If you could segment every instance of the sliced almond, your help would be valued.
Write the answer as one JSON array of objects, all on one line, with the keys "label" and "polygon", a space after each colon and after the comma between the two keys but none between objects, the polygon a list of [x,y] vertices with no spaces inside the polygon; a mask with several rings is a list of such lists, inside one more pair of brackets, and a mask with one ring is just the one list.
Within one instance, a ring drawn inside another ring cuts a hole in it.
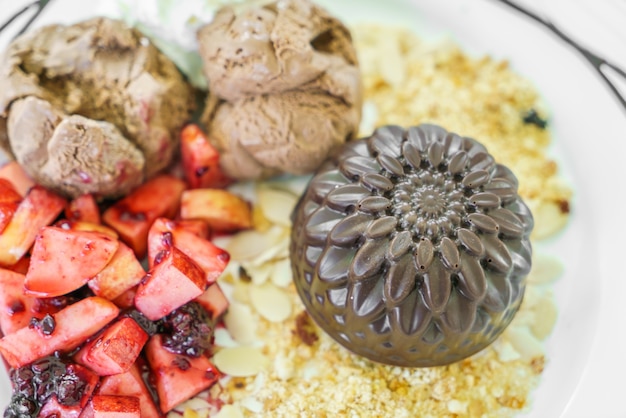
[{"label": "sliced almond", "polygon": [[228,331],[234,340],[240,344],[249,345],[258,339],[256,334],[258,327],[257,320],[254,316],[249,306],[236,302],[231,302],[228,310],[224,317],[224,322]]},{"label": "sliced almond", "polygon": [[505,339],[502,339],[497,342],[499,343],[494,344],[494,348],[497,354],[500,361],[505,362],[516,360],[522,356],[517,352],[509,341]]},{"label": "sliced almond", "polygon": [[236,347],[240,345],[237,341],[235,341],[227,329],[223,328],[217,328],[214,333],[214,343],[216,346],[225,348],[230,347]]},{"label": "sliced almond", "polygon": [[538,300],[534,308],[535,319],[530,326],[530,329],[533,335],[540,340],[544,340],[552,331],[557,320],[558,310],[553,298],[552,299],[551,294],[546,294]]},{"label": "sliced almond", "polygon": [[291,301],[288,294],[280,288],[268,283],[260,286],[252,285],[250,288],[250,298],[252,305],[260,315],[269,321],[278,323],[284,321],[291,315],[292,309]]},{"label": "sliced almond", "polygon": [[560,260],[553,256],[538,253],[533,257],[532,264],[532,268],[527,280],[529,284],[534,284],[538,285],[551,283],[558,279],[563,273],[564,269]]},{"label": "sliced almond", "polygon": [[259,187],[257,191],[258,203],[266,219],[276,224],[288,227],[291,226],[291,214],[297,202],[297,196],[286,191],[267,187]]},{"label": "sliced almond", "polygon": [[250,278],[252,283],[258,285],[265,283],[270,277],[274,269],[273,263],[266,263],[259,265],[253,265],[249,263],[243,262],[242,266]]},{"label": "sliced almond", "polygon": [[262,412],[264,408],[264,404],[254,397],[253,396],[249,396],[240,400],[240,403],[242,407],[254,413],[258,414]]},{"label": "sliced almond", "polygon": [[271,279],[272,283],[279,287],[284,288],[292,283],[293,278],[290,259],[288,258],[284,258],[277,261],[273,264],[273,269],[271,273]]},{"label": "sliced almond", "polygon": [[236,405],[227,404],[222,406],[220,410],[213,418],[244,418],[243,413],[240,408]]},{"label": "sliced almond", "polygon": [[519,352],[522,358],[528,360],[545,355],[544,354],[544,350],[542,345],[537,338],[533,336],[528,327],[509,327],[506,332],[506,337],[516,351]]},{"label": "sliced almond", "polygon": [[283,228],[277,227],[273,227],[264,233],[254,230],[249,230],[243,231],[233,236],[231,240],[226,243],[224,247],[229,253],[232,260],[240,261],[253,259],[261,254],[269,248],[276,246],[283,238]]},{"label": "sliced almond", "polygon": [[220,371],[234,377],[242,377],[253,376],[265,369],[268,364],[268,360],[261,352],[259,348],[246,346],[239,346],[241,347],[227,348],[222,349],[215,354],[213,358],[213,362]]}]

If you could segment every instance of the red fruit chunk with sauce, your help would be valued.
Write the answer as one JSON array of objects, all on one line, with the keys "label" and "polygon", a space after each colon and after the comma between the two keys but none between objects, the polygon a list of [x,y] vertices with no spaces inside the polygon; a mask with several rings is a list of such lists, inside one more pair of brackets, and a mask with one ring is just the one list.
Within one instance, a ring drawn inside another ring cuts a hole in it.
[{"label": "red fruit chunk with sauce", "polygon": [[204,272],[193,260],[174,247],[163,260],[150,271],[138,286],[135,298],[135,305],[149,320],[158,320],[184,304],[201,295],[207,286]]},{"label": "red fruit chunk with sauce", "polygon": [[35,303],[35,299],[28,297],[23,293],[24,281],[24,275],[8,270],[0,268],[0,330],[3,335],[10,334],[28,325],[33,315],[33,310]]},{"label": "red fruit chunk with sauce", "polygon": [[103,376],[122,373],[128,371],[135,362],[149,337],[147,333],[130,317],[124,317],[109,326],[100,334],[96,336],[83,346],[74,357],[75,361],[91,369],[99,375]]},{"label": "red fruit chunk with sauce", "polygon": [[159,218],[154,223],[149,231],[148,240],[148,261],[150,266],[160,263],[167,255],[173,246],[195,261],[205,273],[207,284],[213,284],[221,274],[229,262],[230,256],[226,251],[216,246],[208,240],[201,237],[187,228],[181,223],[163,218]]},{"label": "red fruit chunk with sauce", "polygon": [[117,240],[119,237],[116,231],[111,228],[101,224],[84,221],[74,221],[63,219],[56,222],[53,226],[68,230],[87,231],[98,232]]},{"label": "red fruit chunk with sauce", "polygon": [[117,250],[110,262],[96,275],[92,279],[88,281],[89,288],[97,295],[113,301],[125,292],[137,285],[145,275],[146,273],[141,264],[137,259],[133,251],[126,245],[120,242]]},{"label": "red fruit chunk with sauce", "polygon": [[69,220],[87,222],[97,224],[101,223],[100,212],[96,200],[92,194],[84,194],[70,201],[68,205],[65,209],[65,217]]},{"label": "red fruit chunk with sauce", "polygon": [[111,301],[98,297],[88,297],[66,307],[57,313],[50,316],[51,320],[44,324],[22,328],[15,332],[4,336],[0,341],[0,352],[11,367],[17,368],[30,363],[42,357],[48,356],[56,351],[67,352],[75,348],[97,332],[114,319],[119,314],[119,309]]},{"label": "red fruit chunk with sauce", "polygon": [[19,205],[22,200],[22,195],[18,192],[10,181],[5,179],[0,178],[0,234],[4,229],[8,225]]},{"label": "red fruit chunk with sauce", "polygon": [[54,220],[65,208],[66,200],[40,186],[34,186],[18,206],[10,221],[6,226],[0,236],[0,266],[10,266],[16,264],[32,246],[39,231],[43,227],[51,224]]},{"label": "red fruit chunk with sauce", "polygon": [[204,188],[206,189],[201,189],[187,190],[182,195],[181,206],[180,210],[182,219],[200,219],[206,221],[212,230],[230,232],[245,229],[252,227],[252,212],[249,203],[240,197],[225,190]]},{"label": "red fruit chunk with sauce", "polygon": [[219,379],[220,375],[216,367],[205,356],[191,357],[172,353],[163,346],[161,335],[154,335],[148,342],[146,346],[146,355],[155,383],[162,412],[168,412],[176,406],[210,387]]},{"label": "red fruit chunk with sauce", "polygon": [[204,188],[209,187],[216,188],[223,187],[232,182],[223,172],[220,168],[219,161],[219,154],[217,150],[210,142],[202,130],[196,124],[191,124],[182,129],[181,136],[181,156],[185,178],[191,188]]},{"label": "red fruit chunk with sauce", "polygon": [[203,294],[199,296],[196,300],[209,314],[212,320],[215,321],[223,315],[228,308],[229,304],[228,300],[221,289],[218,283],[212,283]]},{"label": "red fruit chunk with sauce", "polygon": [[35,186],[35,182],[27,175],[25,171],[19,163],[15,161],[12,161],[0,167],[0,179],[5,179],[11,182],[17,191],[22,196],[26,196],[31,188]]},{"label": "red fruit chunk with sauce", "polygon": [[141,412],[139,399],[137,397],[129,396],[99,395],[94,395],[90,400],[80,416],[80,418],[141,418]]},{"label": "red fruit chunk with sauce", "polygon": [[33,247],[31,259],[25,282],[25,289],[27,293],[41,297],[51,297],[66,294],[81,287],[91,278],[100,272],[112,259],[118,248],[119,242],[103,234],[95,232],[68,230],[56,227],[45,227],[40,230]]},{"label": "red fruit chunk with sauce", "polygon": [[143,258],[146,253],[148,230],[157,217],[174,217],[179,207],[181,195],[186,186],[183,181],[169,175],[162,175],[154,178],[138,188],[106,210],[102,216],[102,221],[117,231],[121,239],[134,250],[138,258]]},{"label": "red fruit chunk with sauce", "polygon": [[108,376],[102,378],[100,385],[96,391],[96,395],[107,395],[132,396],[139,399],[141,413],[141,417],[154,418],[163,416],[159,411],[141,375],[140,367],[135,362],[127,372]]}]

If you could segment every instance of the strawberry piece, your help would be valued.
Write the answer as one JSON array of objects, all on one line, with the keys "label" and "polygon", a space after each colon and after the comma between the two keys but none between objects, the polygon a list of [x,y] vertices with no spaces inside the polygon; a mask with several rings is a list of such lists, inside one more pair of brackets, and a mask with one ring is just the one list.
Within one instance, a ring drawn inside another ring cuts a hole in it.
[{"label": "strawberry piece", "polygon": [[138,286],[135,298],[135,305],[149,320],[158,320],[184,304],[201,295],[207,286],[204,272],[194,261],[176,248],[172,248],[165,259],[151,270]]},{"label": "strawberry piece", "polygon": [[15,161],[12,161],[0,167],[0,178],[10,181],[14,187],[21,196],[26,196],[31,188],[35,186],[35,182],[31,179],[19,163]]},{"label": "strawberry piece", "polygon": [[91,194],[84,194],[70,201],[68,205],[65,209],[65,216],[68,220],[75,221],[82,221],[97,224],[101,224],[100,212],[94,196]]},{"label": "strawberry piece", "polygon": [[87,231],[98,232],[108,236],[116,240],[119,238],[117,232],[111,228],[101,224],[84,221],[74,221],[63,219],[52,225],[66,230]]},{"label": "strawberry piece", "polygon": [[32,316],[35,300],[25,296],[23,292],[24,280],[24,275],[5,269],[0,269],[0,331],[5,335],[10,334],[28,325]]},{"label": "strawberry piece", "polygon": [[209,314],[212,320],[215,321],[225,313],[229,305],[229,303],[218,283],[213,283],[196,300]]},{"label": "strawberry piece", "polygon": [[160,405],[162,411],[167,412],[176,406],[212,386],[219,379],[220,374],[216,367],[206,357],[202,356],[195,358],[169,352],[163,345],[161,335],[152,336],[146,346],[146,356],[154,378]]},{"label": "strawberry piece", "polygon": [[0,266],[10,266],[15,264],[28,250],[32,245],[40,229],[45,226],[50,224],[63,210],[66,200],[40,186],[34,186],[21,202],[10,221],[0,236]]},{"label": "strawberry piece", "polygon": [[3,337],[0,341],[0,352],[11,367],[17,368],[30,363],[37,359],[51,354],[57,351],[67,352],[75,348],[110,322],[118,315],[119,310],[111,301],[98,297],[88,297],[68,306],[52,316],[53,322],[52,330],[46,330],[44,326],[25,327]]},{"label": "strawberry piece", "polygon": [[33,247],[29,269],[26,275],[25,286],[25,291],[30,294],[42,297],[51,297],[66,294],[81,287],[91,278],[100,272],[112,259],[118,248],[119,242],[103,234],[95,232],[67,230],[56,227],[43,227],[36,239]]},{"label": "strawberry piece", "polygon": [[186,186],[184,182],[174,177],[166,175],[160,175],[145,183],[105,211],[102,217],[103,222],[110,226],[118,232],[122,240],[134,250],[138,258],[144,258],[146,251],[146,242],[149,229],[155,219],[162,216],[167,217],[174,217],[179,207],[181,195]]},{"label": "strawberry piece", "polygon": [[120,319],[108,327],[101,333],[92,339],[82,347],[74,357],[76,362],[85,366],[102,376],[122,373],[128,371],[135,362],[145,344],[150,336],[130,317],[126,317]]},{"label": "strawberry piece", "polygon": [[226,251],[216,246],[206,239],[199,236],[184,225],[177,221],[173,221],[163,218],[159,218],[153,224],[149,232],[148,239],[148,262],[151,267],[160,262],[168,253],[172,247],[175,247],[196,262],[205,273],[207,284],[213,284],[221,274],[229,262],[230,256]]},{"label": "strawberry piece", "polygon": [[94,395],[90,400],[80,416],[80,418],[141,418],[140,403],[138,397],[128,396],[100,395]]},{"label": "strawberry piece", "polygon": [[245,229],[252,227],[252,215],[250,204],[240,197],[225,190],[204,188],[206,189],[201,189],[187,190],[182,195],[180,213],[182,219],[201,219],[207,222],[212,230],[230,232]]},{"label": "strawberry piece", "polygon": [[198,126],[194,124],[189,124],[182,129],[181,134],[181,156],[184,174],[190,188],[203,188],[210,187],[217,188],[226,186],[232,182],[223,172],[219,165],[219,154],[216,148],[211,144],[206,136]]},{"label": "strawberry piece", "polygon": [[132,249],[124,244],[120,242],[117,250],[110,262],[96,275],[92,279],[88,281],[89,288],[97,295],[110,300],[114,300],[133,287],[137,285],[146,274],[141,264],[137,259]]},{"label": "strawberry piece", "polygon": [[126,372],[114,375],[103,377],[99,387],[96,391],[96,395],[109,395],[132,396],[139,399],[141,414],[142,417],[151,418],[161,417],[162,415],[159,411],[141,375],[140,368],[137,364],[133,364],[130,369]]}]

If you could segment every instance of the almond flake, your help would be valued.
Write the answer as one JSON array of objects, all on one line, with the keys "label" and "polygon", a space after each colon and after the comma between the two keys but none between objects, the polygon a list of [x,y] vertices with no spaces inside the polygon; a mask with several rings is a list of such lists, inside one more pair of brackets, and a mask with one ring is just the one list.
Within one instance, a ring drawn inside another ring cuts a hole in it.
[{"label": "almond flake", "polygon": [[240,261],[253,259],[261,254],[269,248],[276,246],[283,238],[283,228],[277,227],[273,227],[264,233],[254,230],[248,230],[240,232],[232,237],[232,239],[225,244],[224,248],[229,252],[231,259]]},{"label": "almond flake", "polygon": [[271,280],[273,284],[279,287],[284,288],[291,284],[293,278],[292,276],[291,263],[289,258],[283,258],[283,259],[276,261],[273,266],[273,270],[271,274]]},{"label": "almond flake", "polygon": [[223,405],[220,410],[214,417],[215,418],[244,418],[243,412],[241,410],[238,406],[234,405]]},{"label": "almond flake", "polygon": [[291,214],[297,202],[297,197],[294,195],[288,192],[267,187],[259,187],[257,191],[258,203],[265,217],[270,221],[276,224],[288,227],[291,227]]},{"label": "almond flake", "polygon": [[564,269],[562,263],[556,257],[538,253],[533,258],[531,271],[527,279],[528,283],[539,285],[553,282],[563,274]]},{"label": "almond flake", "polygon": [[252,305],[260,315],[269,321],[278,323],[287,319],[291,315],[292,307],[291,301],[287,293],[271,284],[264,284],[266,285],[256,286],[254,285],[250,287],[250,297]]},{"label": "almond flake", "polygon": [[224,317],[224,322],[228,331],[234,340],[240,344],[244,344],[245,345],[253,343],[257,338],[256,333],[258,326],[257,321],[252,312],[249,306],[236,302],[231,302],[228,310]]},{"label": "almond flake", "polygon": [[548,294],[538,299],[533,311],[536,319],[530,326],[531,333],[540,340],[544,340],[552,331],[557,319],[558,310],[554,301],[550,294]]},{"label": "almond flake", "polygon": [[251,265],[248,263],[242,263],[242,267],[244,268],[251,279],[252,283],[259,285],[265,283],[269,279],[271,274],[273,270],[273,266],[271,263],[267,263],[256,266]]},{"label": "almond flake", "polygon": [[240,344],[234,340],[228,330],[224,328],[217,328],[214,332],[214,344],[219,347],[236,347]]},{"label": "almond flake", "polygon": [[241,347],[227,348],[222,349],[215,354],[213,358],[213,362],[220,371],[234,377],[242,377],[253,376],[265,369],[268,363],[267,358],[263,355],[259,349],[254,347],[240,346]]},{"label": "almond flake", "polygon": [[515,350],[515,351],[519,352],[522,358],[527,360],[542,356],[544,355],[544,350],[542,345],[531,333],[528,327],[520,327],[516,326],[507,328],[506,333],[506,337],[510,342]]}]

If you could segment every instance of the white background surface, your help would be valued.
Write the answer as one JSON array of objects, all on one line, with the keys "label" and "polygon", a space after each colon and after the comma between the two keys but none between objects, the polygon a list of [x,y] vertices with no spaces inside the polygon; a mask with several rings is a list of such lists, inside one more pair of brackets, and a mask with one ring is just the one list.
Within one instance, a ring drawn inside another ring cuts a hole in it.
[{"label": "white background surface", "polygon": [[[328,1],[321,1],[350,20],[368,19],[414,26],[417,32],[426,36],[450,36],[472,53],[479,55],[487,53],[510,61],[515,70],[532,80],[545,97],[553,114],[551,121],[555,143],[555,153],[576,191],[570,228],[554,244],[552,250],[561,256],[566,265],[566,275],[559,284],[557,297],[559,301],[560,318],[549,346],[550,362],[534,400],[533,417],[601,418],[626,417],[626,244],[626,209],[618,209],[617,205],[626,203],[624,182],[626,162],[626,109],[621,107],[603,83],[581,56],[545,29],[492,0],[413,0],[410,5],[398,6],[396,1]],[[626,0],[519,0],[523,4],[551,18],[561,29],[592,50],[626,68]],[[92,14],[97,2],[74,0],[54,0],[41,17],[40,23],[69,22]],[[27,1],[0,0],[0,23]],[[0,382],[0,404],[2,408],[8,401],[6,379]],[[7,35],[0,37],[0,48],[7,42]]]}]

